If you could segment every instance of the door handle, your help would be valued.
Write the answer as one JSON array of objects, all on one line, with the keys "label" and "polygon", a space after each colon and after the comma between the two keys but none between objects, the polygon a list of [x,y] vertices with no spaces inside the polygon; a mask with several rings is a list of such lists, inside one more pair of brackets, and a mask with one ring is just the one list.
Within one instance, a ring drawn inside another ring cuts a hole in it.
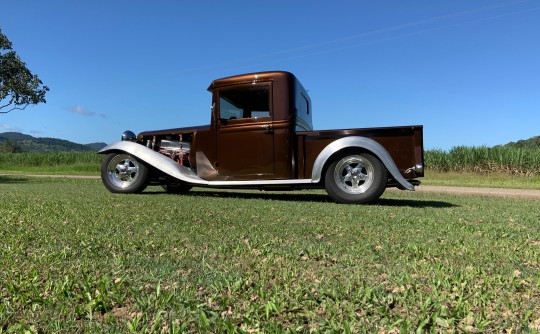
[{"label": "door handle", "polygon": [[272,127],[268,124],[264,124],[266,125],[261,125],[261,129],[262,127],[265,131],[265,133],[272,133]]}]

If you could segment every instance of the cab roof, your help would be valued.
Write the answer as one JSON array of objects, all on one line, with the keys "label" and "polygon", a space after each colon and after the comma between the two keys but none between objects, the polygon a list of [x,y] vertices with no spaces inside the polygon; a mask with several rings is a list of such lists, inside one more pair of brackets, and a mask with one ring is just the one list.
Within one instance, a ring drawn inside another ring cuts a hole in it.
[{"label": "cab roof", "polygon": [[293,81],[297,79],[292,73],[284,71],[269,71],[267,72],[258,72],[238,75],[221,78],[213,81],[208,88],[208,91],[212,91],[219,87],[227,86],[235,84],[244,83],[255,83],[259,81],[267,81],[280,80]]}]

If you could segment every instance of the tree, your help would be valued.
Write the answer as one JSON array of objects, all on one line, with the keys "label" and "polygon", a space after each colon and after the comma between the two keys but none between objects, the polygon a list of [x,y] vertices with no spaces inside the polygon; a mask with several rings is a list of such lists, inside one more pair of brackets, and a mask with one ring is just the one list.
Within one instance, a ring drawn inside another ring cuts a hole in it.
[{"label": "tree", "polygon": [[0,153],[18,153],[23,152],[23,150],[21,146],[15,141],[11,140],[6,140],[4,141],[0,141]]},{"label": "tree", "polygon": [[45,95],[49,88],[43,85],[42,81],[27,68],[25,63],[23,62],[12,48],[12,44],[0,28],[0,113],[8,113],[14,110],[23,110],[30,104],[46,103]]}]

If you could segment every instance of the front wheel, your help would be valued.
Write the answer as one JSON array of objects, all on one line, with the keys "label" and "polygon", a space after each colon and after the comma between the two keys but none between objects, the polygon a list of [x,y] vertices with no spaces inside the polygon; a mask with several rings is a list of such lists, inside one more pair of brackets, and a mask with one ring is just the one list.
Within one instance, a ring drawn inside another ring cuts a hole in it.
[{"label": "front wheel", "polygon": [[347,154],[339,156],[328,168],[325,175],[325,187],[328,194],[336,201],[340,203],[358,204],[371,203],[377,200],[385,190],[387,181],[387,172],[385,167],[379,159],[371,154],[367,153],[361,153],[359,154]]},{"label": "front wheel", "polygon": [[146,188],[149,182],[149,168],[130,154],[122,153],[111,153],[106,156],[102,163],[101,170],[101,179],[107,189],[113,193],[140,193]]}]

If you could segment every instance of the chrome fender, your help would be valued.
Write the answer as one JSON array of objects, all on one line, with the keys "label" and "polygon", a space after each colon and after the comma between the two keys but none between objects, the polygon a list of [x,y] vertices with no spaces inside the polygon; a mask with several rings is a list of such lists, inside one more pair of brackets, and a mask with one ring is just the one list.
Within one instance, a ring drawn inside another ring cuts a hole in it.
[{"label": "chrome fender", "polygon": [[132,155],[149,165],[175,178],[188,183],[198,185],[208,185],[209,182],[201,178],[187,167],[179,165],[177,162],[145,146],[129,141],[121,141],[109,145],[105,147],[98,152],[100,154],[107,154],[114,151],[121,151]]},{"label": "chrome fender", "polygon": [[386,149],[379,143],[369,138],[357,136],[352,136],[339,139],[333,142],[324,148],[317,157],[314,164],[312,174],[312,182],[320,182],[324,166],[330,157],[335,153],[346,148],[362,148],[372,153],[378,157],[385,166],[394,179],[400,183],[406,190],[415,190],[414,186],[403,177],[399,171],[394,161]]}]

